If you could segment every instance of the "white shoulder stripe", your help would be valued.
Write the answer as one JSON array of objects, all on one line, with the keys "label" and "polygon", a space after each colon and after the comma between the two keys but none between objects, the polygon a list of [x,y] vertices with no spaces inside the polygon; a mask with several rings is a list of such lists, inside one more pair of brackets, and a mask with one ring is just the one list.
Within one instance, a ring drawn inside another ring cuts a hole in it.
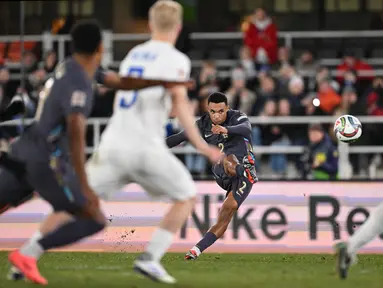
[{"label": "white shoulder stripe", "polygon": [[247,119],[247,116],[245,115],[241,116],[236,120],[239,121],[243,119]]}]

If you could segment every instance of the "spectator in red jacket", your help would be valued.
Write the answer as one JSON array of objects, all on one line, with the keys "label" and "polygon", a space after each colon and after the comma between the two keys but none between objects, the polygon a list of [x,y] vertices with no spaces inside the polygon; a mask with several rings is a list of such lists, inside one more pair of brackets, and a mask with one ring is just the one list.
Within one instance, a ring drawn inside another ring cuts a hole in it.
[{"label": "spectator in red jacket", "polygon": [[244,34],[244,42],[251,52],[253,59],[259,64],[274,64],[277,60],[277,52],[278,48],[277,35],[277,28],[270,17],[268,17],[264,9],[258,7],[253,15],[242,27]]},{"label": "spectator in red jacket", "polygon": [[[367,63],[361,60],[356,58],[352,52],[353,51],[346,51],[344,54],[343,58],[343,62],[337,66],[337,72],[339,73],[337,77],[337,81],[339,82],[343,82],[344,80],[344,73],[350,70],[355,70],[358,74],[358,80],[372,80],[374,76],[373,73],[374,72],[371,66]],[[370,75],[362,74],[361,76],[361,72],[364,73],[371,73]]]}]

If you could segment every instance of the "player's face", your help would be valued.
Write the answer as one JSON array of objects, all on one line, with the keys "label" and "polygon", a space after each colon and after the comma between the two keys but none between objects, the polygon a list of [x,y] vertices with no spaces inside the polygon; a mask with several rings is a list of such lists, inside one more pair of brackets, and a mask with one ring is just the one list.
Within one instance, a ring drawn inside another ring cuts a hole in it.
[{"label": "player's face", "polygon": [[208,110],[210,117],[210,118],[213,123],[213,124],[220,125],[226,120],[227,115],[228,107],[224,102],[220,103],[214,103],[210,102],[208,105]]}]

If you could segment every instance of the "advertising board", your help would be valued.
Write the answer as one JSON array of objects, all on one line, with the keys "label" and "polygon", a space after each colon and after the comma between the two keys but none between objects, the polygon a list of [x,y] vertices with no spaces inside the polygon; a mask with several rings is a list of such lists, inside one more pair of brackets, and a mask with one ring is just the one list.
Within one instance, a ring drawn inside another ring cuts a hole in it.
[{"label": "advertising board", "polygon": [[[383,184],[378,182],[261,182],[254,185],[252,192],[238,211],[223,238],[218,240],[207,252],[259,253],[332,253],[332,245],[341,239],[347,239],[359,226],[379,202],[383,200]],[[169,202],[153,202],[138,185],[129,185],[110,202],[102,204],[109,221],[109,226],[106,231],[67,249],[89,251],[116,251],[141,252],[162,216],[170,206]],[[195,210],[181,231],[175,237],[171,251],[183,252],[195,244],[210,226],[215,223],[220,205],[224,199],[224,191],[211,181],[196,182],[198,190],[198,199]],[[40,200],[35,200],[0,216],[0,249],[16,248],[30,236],[50,211],[49,206]],[[383,253],[383,236],[366,246],[363,252],[374,253]]]}]

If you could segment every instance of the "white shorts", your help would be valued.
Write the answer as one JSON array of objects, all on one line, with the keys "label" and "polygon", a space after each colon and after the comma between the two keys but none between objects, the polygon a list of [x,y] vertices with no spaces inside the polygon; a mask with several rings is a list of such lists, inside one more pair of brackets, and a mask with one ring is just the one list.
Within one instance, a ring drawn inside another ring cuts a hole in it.
[{"label": "white shorts", "polygon": [[[183,201],[192,198],[196,195],[196,187],[189,172],[179,159],[172,154],[165,144],[157,145],[149,145],[143,141],[136,145],[126,145],[118,147],[118,145],[102,145],[93,155],[88,162],[86,167],[89,183],[101,199],[106,200],[110,199],[126,185],[132,183],[137,183],[153,197],[167,197],[174,200]],[[124,144],[130,144],[125,142]]]}]

